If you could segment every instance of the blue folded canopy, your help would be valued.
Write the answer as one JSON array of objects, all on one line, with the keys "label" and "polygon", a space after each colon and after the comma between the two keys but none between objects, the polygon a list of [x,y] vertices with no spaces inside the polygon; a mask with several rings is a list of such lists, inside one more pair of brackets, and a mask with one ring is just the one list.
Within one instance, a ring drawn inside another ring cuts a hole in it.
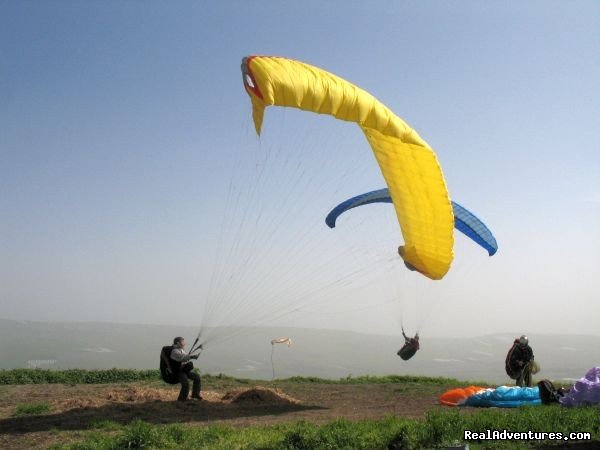
[{"label": "blue folded canopy", "polygon": [[466,399],[462,406],[486,407],[499,407],[512,408],[527,405],[541,405],[541,400],[538,387],[514,387],[500,386],[495,389],[489,389],[472,395]]}]

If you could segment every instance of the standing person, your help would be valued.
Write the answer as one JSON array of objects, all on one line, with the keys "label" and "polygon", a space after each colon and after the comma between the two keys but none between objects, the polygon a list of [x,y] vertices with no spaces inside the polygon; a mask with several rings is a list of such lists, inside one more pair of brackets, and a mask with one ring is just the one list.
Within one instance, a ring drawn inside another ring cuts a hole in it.
[{"label": "standing person", "polygon": [[522,386],[531,387],[531,376],[534,360],[534,355],[532,349],[528,343],[528,338],[526,335],[522,335],[521,337],[515,340],[506,357],[505,364],[505,368],[506,372],[511,378],[516,380],[517,386],[524,387]]},{"label": "standing person", "polygon": [[193,371],[193,366],[192,359],[197,359],[199,355],[188,355],[185,351],[185,341],[183,337],[176,337],[173,341],[173,348],[169,356],[169,362],[173,373],[181,385],[180,393],[177,400],[182,401],[188,400],[189,388],[189,379],[193,380],[192,394],[191,399],[202,400],[200,395],[201,381],[200,375]]}]

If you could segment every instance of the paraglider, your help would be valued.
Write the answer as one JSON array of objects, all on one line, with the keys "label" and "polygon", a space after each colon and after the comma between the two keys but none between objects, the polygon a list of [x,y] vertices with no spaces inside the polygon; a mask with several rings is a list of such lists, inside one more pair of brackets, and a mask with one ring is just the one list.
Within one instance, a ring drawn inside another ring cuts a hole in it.
[{"label": "paraglider", "polygon": [[440,280],[448,271],[452,262],[454,241],[453,230],[455,221],[444,177],[435,153],[423,139],[401,119],[369,93],[341,78],[314,66],[281,57],[250,56],[243,59],[241,67],[244,85],[252,104],[255,129],[260,134],[266,107],[272,105],[295,108],[333,116],[338,119],[357,123],[365,134],[387,184],[405,242],[399,252],[406,264],[433,280]]},{"label": "paraglider", "polygon": [[531,374],[537,371],[534,365],[534,356],[532,348],[529,345],[528,337],[526,335],[522,335],[517,339],[515,339],[512,346],[508,352],[505,361],[505,368],[507,375],[516,380],[516,385],[531,387]]},{"label": "paraglider", "polygon": [[[472,212],[455,202],[451,202],[454,215],[454,225],[457,230],[464,234],[482,247],[488,252],[489,256],[493,255],[497,252],[498,246],[495,238],[487,226],[477,217]],[[361,206],[374,203],[393,203],[388,188],[373,191],[353,197],[341,203],[331,210],[325,220],[326,224],[331,228],[335,228],[337,218],[346,211]]]},{"label": "paraglider", "polygon": [[[498,248],[496,240],[486,225],[472,213],[457,203],[453,201],[451,202],[454,213],[455,228],[463,233],[486,250],[490,256],[494,255]],[[326,224],[331,228],[335,228],[338,217],[347,211],[360,206],[376,203],[393,203],[388,188],[368,192],[349,199],[341,203],[330,211],[325,220]],[[413,339],[407,337],[402,329],[403,335],[405,339],[405,344],[397,353],[403,360],[407,360],[413,357],[419,349],[418,332]],[[412,270],[412,266],[405,262],[408,268]]]},{"label": "paraglider", "polygon": [[201,383],[200,375],[193,370],[194,368],[192,361],[198,359],[199,355],[195,355],[185,352],[185,339],[180,336],[174,338],[173,345],[162,347],[160,357],[160,369],[161,377],[166,383],[171,384],[181,383],[181,389],[178,397],[178,401],[187,401],[189,392],[189,380],[193,380],[193,386],[191,399],[202,400],[200,393]]},{"label": "paraglider", "polygon": [[402,333],[405,340],[405,343],[402,348],[398,350],[397,355],[399,356],[404,360],[408,360],[412,358],[420,348],[419,341],[419,335],[417,332],[414,337],[408,337],[405,333],[403,328]]}]

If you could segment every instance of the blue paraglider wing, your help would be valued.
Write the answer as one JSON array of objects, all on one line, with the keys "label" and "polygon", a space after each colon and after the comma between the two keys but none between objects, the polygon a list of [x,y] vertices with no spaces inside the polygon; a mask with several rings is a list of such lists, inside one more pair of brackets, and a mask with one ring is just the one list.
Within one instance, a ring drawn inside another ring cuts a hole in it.
[{"label": "blue paraglider wing", "polygon": [[455,220],[455,228],[461,232],[488,251],[489,257],[495,254],[498,248],[496,240],[489,229],[482,221],[469,211],[457,203],[452,200],[452,204]]},{"label": "blue paraglider wing", "polygon": [[347,200],[336,206],[327,216],[325,220],[326,224],[331,228],[335,227],[337,218],[344,212],[356,207],[373,203],[392,203],[391,197],[387,188],[383,189],[377,190],[362,194]]},{"label": "blue paraglider wing", "polygon": [[[482,247],[487,250],[490,256],[494,255],[498,248],[496,240],[486,225],[478,218],[464,207],[453,201],[452,204],[455,221],[455,228],[464,234]],[[331,228],[335,227],[337,218],[345,212],[353,208],[364,205],[374,203],[393,203],[388,188],[373,191],[362,194],[347,200],[336,206],[327,216],[325,220],[326,224]]]}]

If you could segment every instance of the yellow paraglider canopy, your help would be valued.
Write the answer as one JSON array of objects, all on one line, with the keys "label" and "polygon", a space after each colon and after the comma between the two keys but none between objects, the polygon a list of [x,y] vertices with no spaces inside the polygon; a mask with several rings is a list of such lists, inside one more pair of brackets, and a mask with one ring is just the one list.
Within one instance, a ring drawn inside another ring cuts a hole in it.
[{"label": "yellow paraglider canopy", "polygon": [[251,56],[243,59],[242,68],[245,88],[251,98],[254,122],[257,133],[261,131],[265,108],[272,105],[297,108],[317,113],[331,115],[339,119],[357,123],[363,130],[378,162],[394,205],[405,243],[398,251],[408,266],[435,280],[441,279],[448,271],[453,258],[453,239],[454,216],[445,181],[435,153],[417,133],[372,95],[339,77],[316,67],[301,62],[279,57],[261,56]]}]

